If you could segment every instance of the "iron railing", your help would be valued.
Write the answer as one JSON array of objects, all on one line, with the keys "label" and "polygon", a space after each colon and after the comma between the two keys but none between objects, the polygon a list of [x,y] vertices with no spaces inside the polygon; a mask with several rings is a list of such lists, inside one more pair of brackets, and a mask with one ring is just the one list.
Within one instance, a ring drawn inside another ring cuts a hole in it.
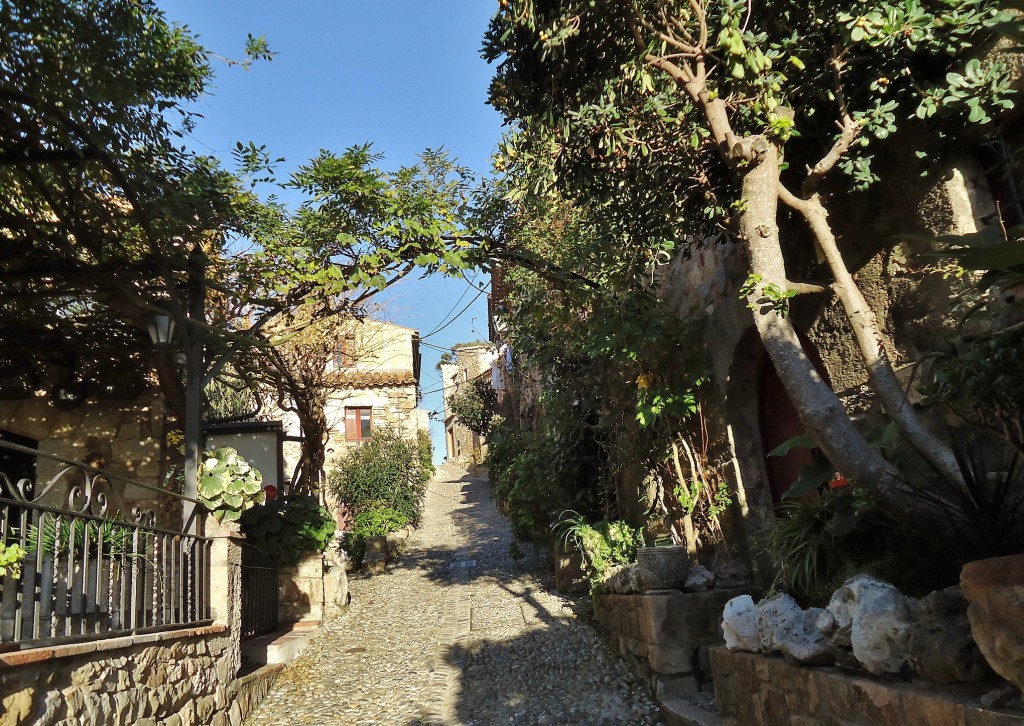
[{"label": "iron railing", "polygon": [[[22,458],[35,457],[37,471],[46,469],[55,472],[43,485],[29,477],[13,479],[0,470],[0,544],[17,545],[26,552],[19,577],[9,573],[0,577],[0,651],[112,637],[168,629],[199,626],[212,623],[210,601],[210,540],[183,527],[183,513],[196,511],[196,499],[2,440],[0,448]],[[170,506],[166,516],[176,524],[158,523],[155,510],[127,505],[122,492],[141,489]]]},{"label": "iron railing", "polygon": [[262,633],[274,631],[278,627],[279,613],[278,567],[269,556],[254,546],[243,543],[241,565],[241,637],[245,638]]}]

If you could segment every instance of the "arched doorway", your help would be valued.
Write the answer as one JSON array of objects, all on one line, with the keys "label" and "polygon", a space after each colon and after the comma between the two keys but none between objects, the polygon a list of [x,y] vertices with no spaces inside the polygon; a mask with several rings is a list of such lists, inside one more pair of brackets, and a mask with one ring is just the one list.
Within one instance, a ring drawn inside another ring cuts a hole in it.
[{"label": "arched doorway", "polygon": [[[794,406],[768,354],[764,352],[759,363],[757,404],[758,408],[758,424],[773,505],[779,505],[784,494],[796,481],[802,468],[812,463],[820,454],[818,450],[799,447],[791,448],[784,456],[768,456],[769,453],[788,440],[805,433],[804,427]],[[831,385],[827,371],[815,346],[802,332],[797,331],[804,350],[819,374],[827,384]]]}]

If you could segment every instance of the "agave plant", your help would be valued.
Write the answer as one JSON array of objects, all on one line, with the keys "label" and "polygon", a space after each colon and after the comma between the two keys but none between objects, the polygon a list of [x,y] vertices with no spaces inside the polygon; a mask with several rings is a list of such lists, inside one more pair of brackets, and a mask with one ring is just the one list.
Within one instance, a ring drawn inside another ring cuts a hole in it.
[{"label": "agave plant", "polygon": [[262,488],[262,475],[232,447],[223,447],[204,453],[199,469],[198,499],[219,522],[239,520],[242,512],[256,504],[264,504],[265,494]]}]

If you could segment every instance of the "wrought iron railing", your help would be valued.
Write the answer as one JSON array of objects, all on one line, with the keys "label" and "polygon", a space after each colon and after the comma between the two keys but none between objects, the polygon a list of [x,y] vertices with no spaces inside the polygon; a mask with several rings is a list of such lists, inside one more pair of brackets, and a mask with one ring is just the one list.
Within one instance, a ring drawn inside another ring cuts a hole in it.
[{"label": "wrought iron railing", "polygon": [[[209,624],[211,620],[210,595],[210,540],[183,527],[183,513],[195,511],[196,500],[152,485],[0,440],[0,453],[21,458],[35,457],[35,470],[53,470],[53,475],[40,485],[30,476],[15,478],[0,470],[0,544],[17,545],[26,552],[19,576],[9,573],[0,577],[0,651]],[[127,503],[124,491],[142,490],[168,505],[171,511],[158,524],[156,510]]]}]

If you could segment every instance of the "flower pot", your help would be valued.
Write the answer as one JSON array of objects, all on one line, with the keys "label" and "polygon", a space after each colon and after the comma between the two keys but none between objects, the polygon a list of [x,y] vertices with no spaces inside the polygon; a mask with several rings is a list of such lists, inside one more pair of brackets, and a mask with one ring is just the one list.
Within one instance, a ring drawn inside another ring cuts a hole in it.
[{"label": "flower pot", "polygon": [[686,547],[681,544],[663,547],[645,547],[637,549],[637,565],[635,577],[635,585],[642,593],[655,590],[680,589],[685,583],[688,571],[689,557]]},{"label": "flower pot", "polygon": [[1024,690],[1024,587],[1024,554],[976,561],[964,565],[961,574],[961,588],[969,603],[967,614],[975,642],[993,669],[1020,689]]}]

